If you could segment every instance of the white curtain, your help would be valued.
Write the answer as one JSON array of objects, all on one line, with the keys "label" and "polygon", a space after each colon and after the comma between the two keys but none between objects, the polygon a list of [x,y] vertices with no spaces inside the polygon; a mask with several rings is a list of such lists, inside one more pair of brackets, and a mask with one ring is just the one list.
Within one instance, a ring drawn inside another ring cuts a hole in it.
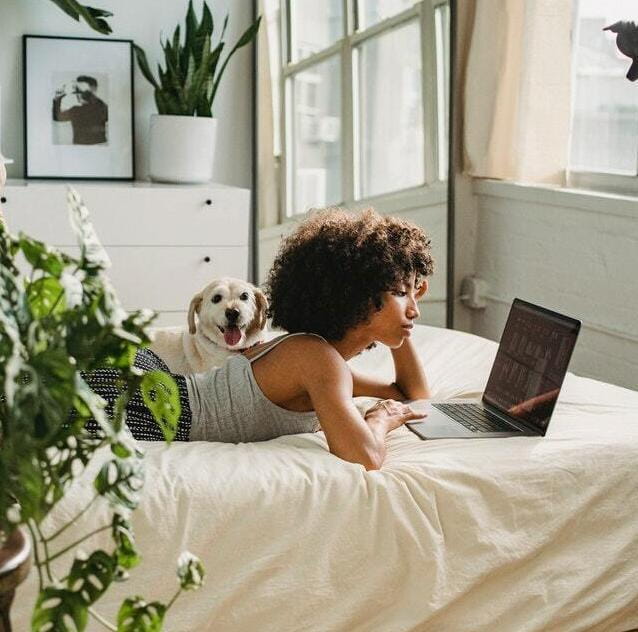
[{"label": "white curtain", "polygon": [[[464,172],[471,176],[564,185],[568,154],[571,101],[571,53],[572,0],[477,0],[474,23],[465,77],[464,116]],[[459,8],[463,10],[464,3],[459,1]]]},{"label": "white curtain", "polygon": [[280,64],[278,53],[279,49],[279,0],[258,0],[258,14],[263,16],[257,39],[257,155],[257,211],[259,228],[265,228],[279,223],[280,192],[278,162],[275,156],[277,127],[275,117],[279,117],[278,99],[274,99],[278,80],[273,81],[273,65]]}]

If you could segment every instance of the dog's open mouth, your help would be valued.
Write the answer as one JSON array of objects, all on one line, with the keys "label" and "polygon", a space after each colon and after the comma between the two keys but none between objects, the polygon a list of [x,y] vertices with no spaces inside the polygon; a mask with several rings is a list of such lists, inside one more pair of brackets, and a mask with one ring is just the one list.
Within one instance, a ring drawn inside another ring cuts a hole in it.
[{"label": "dog's open mouth", "polygon": [[217,326],[223,335],[225,341],[228,346],[234,346],[240,341],[241,337],[241,331],[238,327],[233,325],[225,328],[220,326]]}]

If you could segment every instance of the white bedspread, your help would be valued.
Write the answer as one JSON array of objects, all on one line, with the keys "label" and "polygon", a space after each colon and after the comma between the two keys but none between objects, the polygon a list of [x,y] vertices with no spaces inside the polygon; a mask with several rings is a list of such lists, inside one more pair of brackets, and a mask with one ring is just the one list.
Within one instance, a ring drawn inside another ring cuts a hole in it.
[{"label": "white bedspread", "polygon": [[[423,630],[440,632],[625,631],[638,626],[638,393],[568,374],[546,438],[525,438],[423,441],[404,427],[388,436],[388,456],[382,470],[368,472],[329,454],[323,433],[290,436],[258,444],[175,443],[170,447],[145,442],[147,475],[144,499],[133,518],[142,560],[128,582],[111,587],[98,609],[112,617],[123,597],[136,594],[168,602],[178,584],[173,571],[180,552],[186,548],[202,558],[208,572],[203,589],[181,595],[167,617],[167,631],[393,631]],[[476,395],[483,390],[496,348],[495,343],[463,333],[420,326],[412,334],[422,353],[436,398]],[[14,607],[14,629],[26,631],[36,583],[35,572],[19,590]],[[89,486],[77,485],[55,511],[48,529],[54,529],[89,500]],[[380,347],[351,361],[356,367],[391,378],[390,351]],[[78,521],[75,537],[105,523],[106,510],[96,510]],[[98,468],[95,462],[85,480]]]}]

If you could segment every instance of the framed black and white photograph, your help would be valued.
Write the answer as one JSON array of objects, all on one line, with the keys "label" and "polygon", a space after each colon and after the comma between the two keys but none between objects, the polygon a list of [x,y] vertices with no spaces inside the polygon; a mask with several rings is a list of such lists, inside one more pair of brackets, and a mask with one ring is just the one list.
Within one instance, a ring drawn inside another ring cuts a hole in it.
[{"label": "framed black and white photograph", "polygon": [[132,41],[122,40],[24,35],[23,40],[24,70],[24,106],[25,178],[41,178],[134,180],[133,56]]}]

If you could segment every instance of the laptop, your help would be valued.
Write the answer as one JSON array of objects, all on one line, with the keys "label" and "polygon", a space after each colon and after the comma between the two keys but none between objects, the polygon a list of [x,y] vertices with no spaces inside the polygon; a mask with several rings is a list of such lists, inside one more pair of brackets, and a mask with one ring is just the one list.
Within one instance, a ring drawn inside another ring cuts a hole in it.
[{"label": "laptop", "polygon": [[419,404],[418,400],[409,404],[414,409],[429,414],[422,422],[407,422],[406,426],[423,439],[460,438],[487,438],[521,436],[545,436],[569,363],[581,325],[580,321],[516,298],[513,302],[482,399],[474,401],[428,402]]}]

